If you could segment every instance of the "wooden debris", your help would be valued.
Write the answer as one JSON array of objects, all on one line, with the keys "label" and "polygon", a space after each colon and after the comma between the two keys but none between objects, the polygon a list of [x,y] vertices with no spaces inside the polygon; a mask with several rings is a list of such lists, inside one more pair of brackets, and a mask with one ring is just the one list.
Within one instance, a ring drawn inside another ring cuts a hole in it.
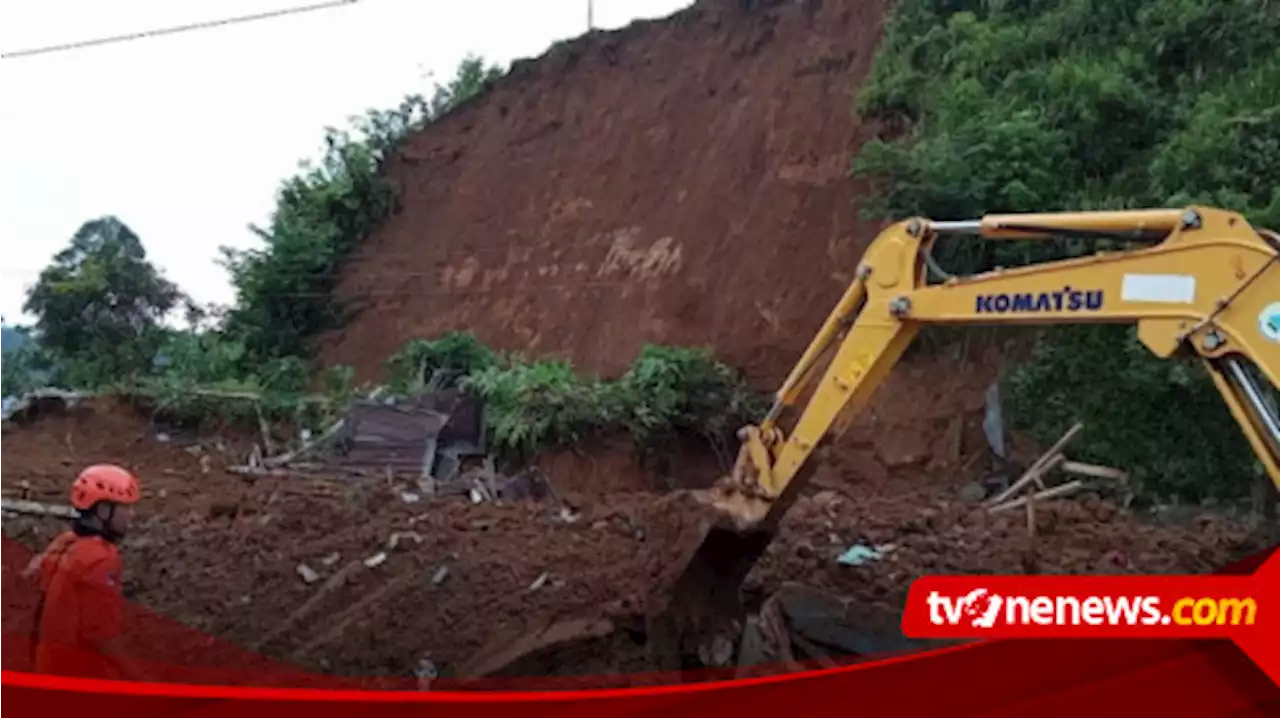
[{"label": "wooden debris", "polygon": [[33,501],[4,498],[0,504],[0,509],[23,514],[49,516],[64,518],[74,518],[79,514],[73,507],[64,505],[48,504]]},{"label": "wooden debris", "polygon": [[332,576],[304,603],[275,627],[272,631],[251,646],[251,650],[258,651],[286,632],[312,611],[331,593],[343,585],[347,579],[359,571],[362,567],[360,561],[352,561],[345,566]]},{"label": "wooden debris", "polygon": [[530,593],[538,590],[548,582],[550,576],[549,572],[544,572],[538,576],[536,580],[527,588]]},{"label": "wooden debris", "polygon": [[1072,461],[1067,460],[1061,463],[1060,469],[1065,472],[1081,476],[1086,476],[1096,478],[1110,479],[1122,482],[1127,481],[1128,476],[1126,472],[1114,468]]},{"label": "wooden debris", "polygon": [[1025,503],[1026,509],[1026,516],[1027,520],[1028,536],[1034,541],[1036,534],[1035,509],[1035,495],[1031,495]]},{"label": "wooden debris", "polygon": [[1030,501],[1040,501],[1063,496],[1079,490],[1085,486],[1083,481],[1073,481],[1042,491],[995,506],[988,508],[988,513],[996,513],[1022,506]]},{"label": "wooden debris", "polygon": [[342,637],[351,624],[368,614],[371,607],[376,604],[398,594],[413,585],[413,580],[417,574],[410,572],[393,579],[337,615],[325,622],[333,626],[331,630],[322,635],[295,649],[290,657],[295,662],[300,662],[305,655],[318,648],[329,644]]},{"label": "wooden debris", "polygon": [[345,425],[345,419],[339,419],[318,437],[306,443],[297,450],[277,456],[266,458],[263,463],[268,466],[280,466],[291,462],[299,457],[309,453],[323,445],[338,435]]},{"label": "wooden debris", "polygon": [[988,502],[988,506],[999,505],[1007,500],[1029,483],[1036,482],[1043,487],[1042,476],[1055,468],[1066,459],[1062,454],[1056,453],[1044,461],[1044,457],[1035,463],[1010,487]]},{"label": "wooden debris", "polygon": [[388,548],[393,550],[397,548],[401,541],[411,539],[417,544],[421,544],[426,538],[414,531],[395,532],[388,538]]}]

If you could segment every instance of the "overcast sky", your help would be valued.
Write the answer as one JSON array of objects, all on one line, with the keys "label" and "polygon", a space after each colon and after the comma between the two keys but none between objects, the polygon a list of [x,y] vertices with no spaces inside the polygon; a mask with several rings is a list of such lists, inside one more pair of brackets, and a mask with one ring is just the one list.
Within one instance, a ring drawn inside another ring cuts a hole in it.
[{"label": "overcast sky", "polygon": [[[246,226],[267,220],[279,181],[293,173],[301,159],[318,157],[323,130],[371,107],[388,108],[413,91],[428,94],[434,80],[447,81],[459,61],[470,51],[505,66],[515,59],[540,55],[554,42],[582,34],[587,28],[587,0],[360,0],[352,5],[242,24],[55,53],[0,59],[0,292],[0,310],[8,323],[30,320],[20,313],[26,289],[84,220],[115,213],[140,235],[153,262],[200,302],[229,303],[234,299],[224,271],[214,263],[219,245],[248,246],[258,243]],[[0,5],[0,49],[3,53],[315,4],[318,0],[5,0]],[[594,26],[613,30],[636,19],[663,17],[691,4],[690,0],[594,0]]]}]

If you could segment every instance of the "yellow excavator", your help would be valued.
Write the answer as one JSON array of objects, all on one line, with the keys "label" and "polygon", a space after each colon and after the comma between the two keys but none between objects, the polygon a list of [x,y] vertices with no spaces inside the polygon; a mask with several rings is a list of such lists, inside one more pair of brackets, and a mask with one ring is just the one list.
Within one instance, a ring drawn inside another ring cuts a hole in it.
[{"label": "yellow excavator", "polygon": [[[1253,364],[1273,387],[1280,387],[1280,234],[1252,227],[1239,213],[1192,205],[1186,208],[1083,212],[1002,214],[966,221],[903,220],[886,228],[870,244],[852,282],[777,393],[770,411],[759,424],[740,430],[741,448],[732,472],[699,498],[715,507],[718,518],[693,553],[675,592],[686,619],[713,619],[706,611],[724,616],[725,600],[736,606],[739,586],[773,536],[779,521],[814,468],[809,459],[818,446],[861,410],[924,325],[1039,325],[1089,323],[1136,323],[1140,341],[1158,357],[1195,356],[1202,360],[1271,480],[1280,488],[1280,419],[1248,365]],[[930,253],[940,237],[972,235],[991,241],[1078,237],[1125,240],[1129,249],[965,276],[947,276]],[[785,411],[796,406],[808,391],[808,399],[788,431],[780,426]],[[929,270],[945,277],[930,285]]]}]

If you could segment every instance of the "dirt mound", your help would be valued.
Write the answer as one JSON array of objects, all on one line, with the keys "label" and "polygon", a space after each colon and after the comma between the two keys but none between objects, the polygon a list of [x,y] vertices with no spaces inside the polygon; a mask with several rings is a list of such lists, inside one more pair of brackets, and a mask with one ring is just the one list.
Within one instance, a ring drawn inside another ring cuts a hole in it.
[{"label": "dirt mound", "polygon": [[[640,617],[662,608],[684,552],[701,533],[703,515],[677,491],[578,492],[562,485],[561,501],[473,504],[466,497],[405,502],[401,488],[379,479],[340,477],[268,477],[249,482],[220,468],[244,456],[238,441],[169,435],[161,442],[146,418],[116,403],[96,401],[70,412],[46,415],[32,425],[5,430],[3,449],[5,494],[24,489],[35,499],[61,501],[74,468],[89,461],[115,460],[141,472],[146,498],[126,542],[125,595],[151,610],[276,661],[339,674],[408,676],[425,656],[447,672],[502,644],[565,619],[608,617],[619,630],[546,659],[520,662],[506,671],[575,674],[652,672]],[[1029,556],[1018,517],[984,517],[956,493],[954,483],[917,469],[852,482],[837,462],[829,462],[784,521],[781,533],[750,578],[748,587],[763,594],[793,580],[846,596],[851,617],[883,650],[894,647],[903,597],[911,580],[925,572],[1207,572],[1261,548],[1260,539],[1223,518],[1206,514],[1189,525],[1157,526],[1095,499],[1042,508],[1038,550]],[[63,526],[57,519],[5,516],[4,533],[37,551]],[[855,544],[892,545],[883,558],[855,568],[839,564],[838,555]],[[28,619],[32,605],[6,590],[6,632]],[[196,641],[189,661],[213,661]],[[5,557],[6,586],[14,565]]]},{"label": "dirt mound", "polygon": [[[119,462],[141,474],[145,499],[123,548],[128,557],[125,580],[126,594],[146,607],[234,643],[295,664],[339,673],[404,675],[424,653],[449,666],[464,660],[496,635],[571,616],[630,616],[659,610],[683,553],[700,537],[702,510],[679,494],[562,492],[562,503],[472,504],[466,497],[405,503],[400,486],[348,477],[262,477],[251,482],[200,459],[212,444],[225,447],[218,461],[240,463],[233,441],[156,440],[153,427],[129,408],[110,401],[97,401],[6,431],[3,448],[6,494],[23,487],[32,499],[61,503],[76,466],[99,461]],[[38,551],[64,525],[48,518],[6,517],[5,534]],[[300,564],[316,573],[310,584],[302,578]],[[5,606],[27,612],[30,606]]]},{"label": "dirt mound", "polygon": [[325,344],[324,361],[354,365],[361,379],[380,375],[382,361],[409,338],[436,336],[449,329],[469,329],[493,347],[569,357],[583,368],[612,376],[630,363],[644,342],[707,345],[769,390],[782,380],[844,288],[876,227],[858,219],[859,186],[847,178],[851,153],[872,134],[853,117],[852,94],[867,72],[879,37],[884,2],[857,0],[748,3],[706,0],[669,18],[565,42],[538,59],[517,64],[495,88],[412,138],[390,174],[403,191],[403,209],[360,247],[338,290],[364,312]]}]

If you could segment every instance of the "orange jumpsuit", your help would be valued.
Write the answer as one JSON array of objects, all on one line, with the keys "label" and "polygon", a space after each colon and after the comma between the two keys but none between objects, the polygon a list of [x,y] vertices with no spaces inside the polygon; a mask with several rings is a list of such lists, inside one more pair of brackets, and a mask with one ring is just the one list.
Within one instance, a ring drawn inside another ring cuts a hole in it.
[{"label": "orange jumpsuit", "polygon": [[121,628],[123,605],[121,586],[121,558],[115,546],[102,538],[79,536],[68,530],[54,539],[42,556],[39,579],[43,594],[37,615],[37,634],[35,644],[35,671],[43,673],[95,678],[119,678],[113,663],[96,648],[95,641],[119,635]]}]

